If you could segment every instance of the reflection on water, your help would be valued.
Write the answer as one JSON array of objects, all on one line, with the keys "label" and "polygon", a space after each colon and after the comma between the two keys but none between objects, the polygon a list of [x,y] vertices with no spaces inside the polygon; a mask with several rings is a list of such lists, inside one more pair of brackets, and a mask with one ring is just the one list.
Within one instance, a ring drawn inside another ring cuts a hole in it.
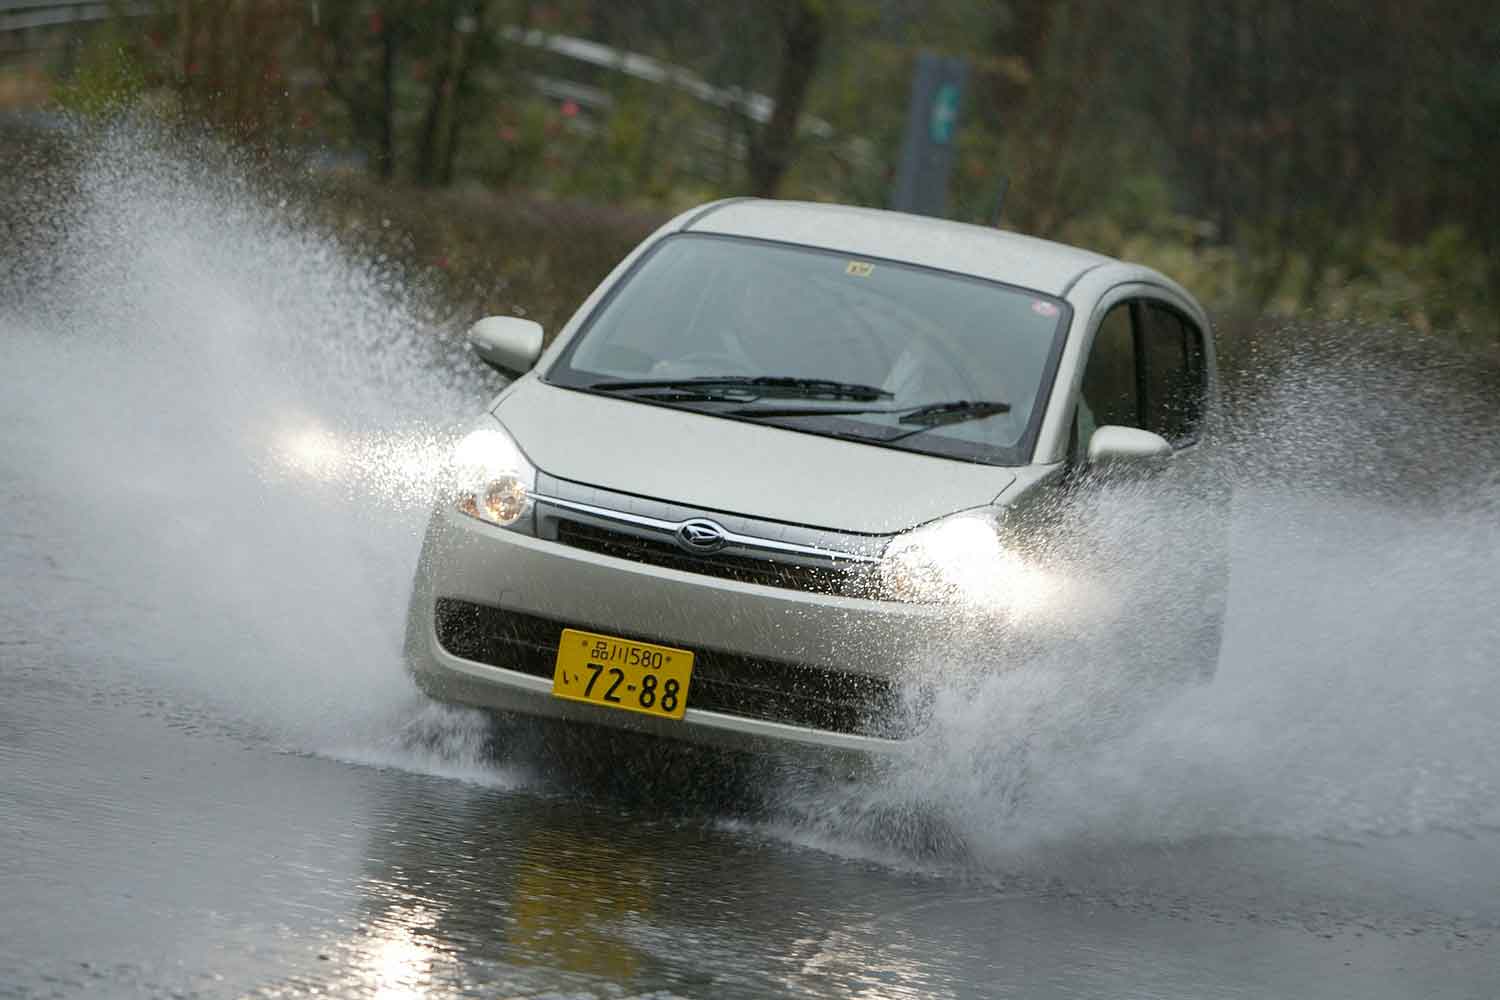
[{"label": "reflection on water", "polygon": [[605,816],[580,825],[567,819],[562,804],[540,799],[517,799],[475,789],[455,798],[452,785],[404,776],[396,779],[400,792],[383,803],[389,811],[367,846],[367,924],[347,943],[361,992],[386,999],[447,995],[456,985],[521,992],[566,989],[591,995],[606,986],[659,978],[657,963],[629,940],[629,927],[650,917],[657,889],[651,860],[636,837],[615,837]]},{"label": "reflection on water", "polygon": [[[1380,915],[1339,898],[1371,853],[1329,845],[1301,850],[1276,842],[1185,845],[1168,857],[1155,850],[1031,860],[1028,869],[978,880],[975,873],[907,872],[767,840],[749,829],[572,799],[477,787],[424,776],[384,771],[365,829],[362,901],[326,952],[342,975],[316,981],[318,995],[409,998],[475,994],[484,996],[823,997],[911,998],[1004,995],[1064,997],[1118,995],[1126,982],[1141,996],[1199,996],[1208,982],[1216,995],[1307,995],[1306,985],[1334,975],[1352,989],[1339,995],[1404,996],[1429,978],[1416,953],[1441,947],[1447,983],[1466,984],[1490,966],[1493,929],[1395,905]],[[1494,860],[1495,845],[1467,848],[1476,871]],[[1287,877],[1299,888],[1268,889]]]},{"label": "reflection on water", "polygon": [[428,996],[433,983],[432,966],[438,950],[424,941],[435,923],[433,914],[422,907],[397,907],[378,923],[369,949],[361,955],[356,967],[362,964],[360,974],[367,982],[376,1000],[416,1000]]},{"label": "reflection on water", "polygon": [[510,942],[515,962],[551,966],[620,982],[630,980],[638,971],[641,956],[617,937],[623,921],[648,916],[654,888],[651,879],[652,866],[648,858],[610,843],[561,830],[536,829],[523,845],[513,897],[514,927]]},{"label": "reflection on water", "polygon": [[406,1000],[469,991],[492,994],[610,996],[644,991],[662,997],[798,995],[883,998],[960,995],[964,973],[943,968],[955,953],[924,928],[922,880],[785,848],[705,820],[616,812],[601,805],[472,787],[422,776],[387,773],[391,784],[371,820],[362,882],[365,896],[354,927],[326,952],[346,972],[328,992]]}]

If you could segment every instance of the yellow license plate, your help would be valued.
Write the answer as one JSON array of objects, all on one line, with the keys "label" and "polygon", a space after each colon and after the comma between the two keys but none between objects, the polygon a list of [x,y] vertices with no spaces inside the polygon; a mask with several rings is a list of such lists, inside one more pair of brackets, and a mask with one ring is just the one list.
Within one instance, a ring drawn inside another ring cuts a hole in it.
[{"label": "yellow license plate", "polygon": [[685,710],[694,656],[690,651],[571,629],[563,629],[554,671],[553,696],[673,719],[681,719]]}]

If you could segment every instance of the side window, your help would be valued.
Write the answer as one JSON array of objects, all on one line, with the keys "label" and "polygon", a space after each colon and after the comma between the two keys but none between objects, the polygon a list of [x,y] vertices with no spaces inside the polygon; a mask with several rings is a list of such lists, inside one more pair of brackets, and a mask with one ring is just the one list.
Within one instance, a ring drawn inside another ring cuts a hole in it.
[{"label": "side window", "polygon": [[1146,401],[1144,426],[1176,445],[1192,442],[1198,435],[1203,417],[1205,389],[1205,362],[1203,336],[1196,326],[1172,308],[1156,303],[1146,303],[1144,307],[1146,321],[1141,342]]},{"label": "side window", "polygon": [[1086,449],[1087,439],[1097,426],[1112,425],[1140,427],[1140,386],[1138,377],[1135,327],[1130,303],[1123,302],[1114,306],[1104,318],[1095,337],[1082,382],[1078,419],[1079,446]]}]

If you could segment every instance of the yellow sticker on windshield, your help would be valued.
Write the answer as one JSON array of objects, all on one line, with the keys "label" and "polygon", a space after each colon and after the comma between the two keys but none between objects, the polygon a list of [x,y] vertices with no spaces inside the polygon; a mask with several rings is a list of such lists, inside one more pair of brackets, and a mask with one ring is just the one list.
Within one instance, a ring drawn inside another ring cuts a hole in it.
[{"label": "yellow sticker on windshield", "polygon": [[846,269],[846,274],[858,277],[869,277],[873,271],[873,264],[868,262],[852,260],[848,262]]}]

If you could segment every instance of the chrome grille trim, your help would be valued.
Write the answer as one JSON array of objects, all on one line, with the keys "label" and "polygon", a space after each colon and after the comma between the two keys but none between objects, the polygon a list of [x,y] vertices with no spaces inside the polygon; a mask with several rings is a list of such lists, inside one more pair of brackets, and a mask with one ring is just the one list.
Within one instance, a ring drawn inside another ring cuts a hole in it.
[{"label": "chrome grille trim", "polygon": [[[722,552],[767,553],[791,557],[814,565],[834,567],[843,564],[879,564],[879,557],[855,552],[844,551],[741,534],[722,527],[725,543]],[[678,521],[668,520],[621,511],[545,494],[537,493],[532,495],[534,503],[585,515],[591,519],[629,527],[657,540],[676,545],[677,530],[689,520],[700,520],[702,516]]]}]

